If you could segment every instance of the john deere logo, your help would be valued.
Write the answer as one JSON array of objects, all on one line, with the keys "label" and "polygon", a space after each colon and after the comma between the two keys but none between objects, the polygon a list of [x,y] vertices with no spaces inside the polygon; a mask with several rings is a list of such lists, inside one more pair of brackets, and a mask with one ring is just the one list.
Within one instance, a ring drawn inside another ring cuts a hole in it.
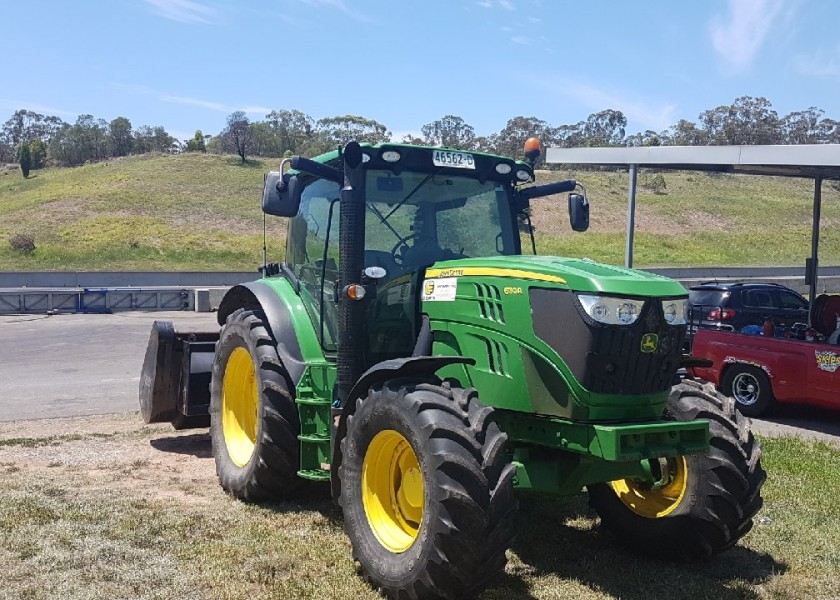
[{"label": "john deere logo", "polygon": [[425,295],[431,295],[434,291],[435,285],[434,281],[427,281],[425,282],[424,291]]},{"label": "john deere logo", "polygon": [[659,342],[658,335],[654,333],[647,333],[642,337],[641,342],[641,351],[644,353],[651,353],[656,351],[658,347]]}]

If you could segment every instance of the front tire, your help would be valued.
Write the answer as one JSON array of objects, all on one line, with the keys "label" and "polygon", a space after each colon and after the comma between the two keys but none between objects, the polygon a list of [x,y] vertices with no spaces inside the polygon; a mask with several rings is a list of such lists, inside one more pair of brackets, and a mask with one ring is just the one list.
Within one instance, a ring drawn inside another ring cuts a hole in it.
[{"label": "front tire", "polygon": [[492,409],[479,403],[476,390],[464,390],[436,380],[425,383],[392,380],[371,389],[348,420],[347,436],[342,440],[341,493],[339,502],[344,512],[345,526],[362,576],[389,598],[466,598],[480,591],[505,566],[505,552],[512,541],[517,503],[513,493],[514,466],[510,463],[504,448],[506,436],[491,419]]},{"label": "front tire", "polygon": [[262,312],[239,309],[231,314],[221,331],[212,370],[210,415],[211,423],[210,433],[217,474],[222,488],[235,497],[248,501],[289,497],[302,486],[302,481],[296,474],[299,462],[298,432],[299,422],[288,375],[277,354],[275,340],[267,330]]},{"label": "front tire", "polygon": [[763,504],[760,490],[767,476],[760,464],[761,447],[749,430],[749,420],[734,409],[734,401],[716,392],[712,385],[690,380],[685,380],[673,388],[667,404],[667,414],[674,419],[684,421],[707,419],[710,426],[710,447],[707,453],[696,453],[658,462],[654,470],[663,476],[658,485],[646,484],[629,479],[589,486],[590,504],[600,516],[603,525],[614,533],[630,548],[642,554],[665,558],[688,560],[705,559],[732,546],[751,529],[753,517]]},{"label": "front tire", "polygon": [[743,414],[752,417],[757,417],[768,411],[772,406],[774,399],[769,378],[761,369],[746,365],[736,364],[728,368],[721,382],[721,392],[725,395],[733,397],[736,401],[738,407]]}]

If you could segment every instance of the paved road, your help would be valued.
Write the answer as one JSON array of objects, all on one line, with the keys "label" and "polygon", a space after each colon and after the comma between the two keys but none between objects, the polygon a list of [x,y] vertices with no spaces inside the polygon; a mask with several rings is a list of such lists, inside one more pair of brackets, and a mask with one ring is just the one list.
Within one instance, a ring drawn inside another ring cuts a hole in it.
[{"label": "paved road", "polygon": [[840,410],[827,410],[810,407],[789,405],[778,407],[773,416],[761,419],[753,419],[753,431],[757,434],[772,437],[795,436],[803,439],[824,441],[840,447]]},{"label": "paved road", "polygon": [[172,320],[178,328],[189,330],[212,330],[216,328],[215,313],[175,312],[122,312],[108,315],[85,314],[0,316],[0,421],[6,421],[127,412],[138,410],[139,376],[153,320]]},{"label": "paved road", "polygon": [[[48,316],[32,315],[0,316],[0,421],[7,421],[128,412],[138,410],[138,381],[153,320],[172,320],[181,330],[212,330],[216,328],[215,313],[173,312],[124,312],[109,315],[75,314]],[[805,407],[784,407],[771,419],[754,420],[754,432],[768,436],[795,435],[809,439],[818,439],[840,445],[840,411],[822,411]]]}]

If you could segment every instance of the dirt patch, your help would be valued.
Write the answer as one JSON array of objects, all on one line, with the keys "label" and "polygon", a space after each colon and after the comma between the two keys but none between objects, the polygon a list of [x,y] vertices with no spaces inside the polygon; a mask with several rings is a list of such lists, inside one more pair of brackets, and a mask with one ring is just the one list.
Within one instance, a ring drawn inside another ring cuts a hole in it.
[{"label": "dirt patch", "polygon": [[138,414],[129,414],[4,423],[0,423],[0,454],[3,468],[17,472],[52,470],[58,478],[67,476],[84,479],[88,490],[116,491],[123,490],[142,497],[186,504],[204,503],[223,493],[217,483],[209,436],[206,429],[177,431],[167,424],[144,425]]}]

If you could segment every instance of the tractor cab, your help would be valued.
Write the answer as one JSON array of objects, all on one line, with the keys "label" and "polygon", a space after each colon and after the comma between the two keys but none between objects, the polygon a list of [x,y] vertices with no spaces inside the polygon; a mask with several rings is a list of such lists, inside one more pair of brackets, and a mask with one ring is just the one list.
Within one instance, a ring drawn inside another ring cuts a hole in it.
[{"label": "tractor cab", "polygon": [[[533,182],[533,168],[525,163],[488,155],[421,147],[389,144],[376,146],[360,146],[363,168],[354,192],[361,199],[363,228],[363,253],[359,273],[375,273],[375,277],[366,276],[365,292],[376,296],[367,298],[366,329],[369,337],[363,362],[366,366],[388,358],[411,355],[419,326],[417,319],[417,301],[421,271],[439,262],[476,257],[518,256],[522,251],[517,215],[522,213],[536,192],[549,193],[575,189],[574,181],[529,188],[529,194],[520,193],[519,186]],[[269,214],[290,216],[284,270],[297,280],[302,298],[325,351],[331,352],[337,349],[339,322],[339,235],[342,207],[342,156],[336,152],[313,161],[298,158],[287,161],[293,168],[283,173],[273,172],[267,178],[262,208]],[[570,201],[579,215],[587,203],[583,195],[573,194]],[[588,218],[577,225],[577,229],[586,228]]]}]

